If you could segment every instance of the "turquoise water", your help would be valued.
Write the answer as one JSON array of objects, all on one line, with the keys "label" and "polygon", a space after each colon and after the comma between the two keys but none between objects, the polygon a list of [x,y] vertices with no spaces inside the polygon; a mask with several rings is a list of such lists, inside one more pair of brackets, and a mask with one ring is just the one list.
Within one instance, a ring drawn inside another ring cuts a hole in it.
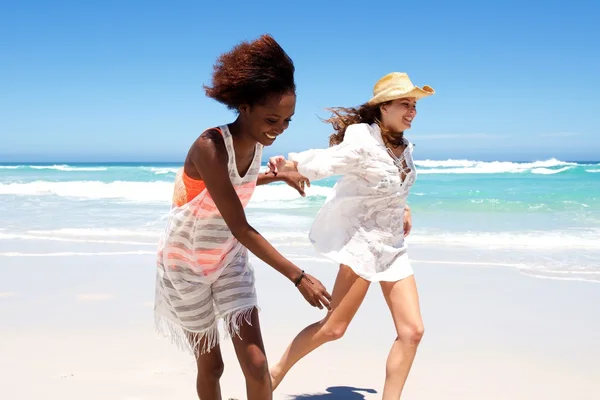
[{"label": "turquoise water", "polygon": [[[502,162],[482,162],[466,160],[417,160],[419,176],[409,199],[413,212],[414,228],[409,240],[414,257],[441,261],[489,263],[519,268],[537,276],[600,280],[600,183],[600,162],[573,163],[552,159],[530,163]],[[37,250],[22,243],[46,243],[76,252],[78,243],[109,245],[117,252],[120,244],[151,252],[163,223],[161,219],[169,209],[173,178],[179,164],[157,163],[90,164],[46,164],[0,164],[0,256],[29,256]],[[304,199],[286,185],[274,184],[258,188],[247,210],[250,222],[275,243],[296,246],[300,253],[310,248],[306,236],[312,220],[337,180],[332,178],[312,183]]]}]

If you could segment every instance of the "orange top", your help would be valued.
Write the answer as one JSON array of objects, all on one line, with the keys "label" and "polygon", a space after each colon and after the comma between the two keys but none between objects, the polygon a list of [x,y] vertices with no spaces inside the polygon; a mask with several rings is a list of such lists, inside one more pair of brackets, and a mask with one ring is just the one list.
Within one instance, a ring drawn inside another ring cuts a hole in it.
[{"label": "orange top", "polygon": [[172,201],[175,206],[180,207],[197,197],[206,187],[204,181],[191,178],[186,174],[183,168],[181,168],[176,177],[174,191]]},{"label": "orange top", "polygon": [[[183,166],[178,172],[175,179],[174,194],[173,192],[172,202],[175,206],[180,207],[197,197],[206,187],[206,186],[203,180],[194,179],[189,177],[185,172]],[[224,134],[220,128],[216,128],[222,135]]]}]

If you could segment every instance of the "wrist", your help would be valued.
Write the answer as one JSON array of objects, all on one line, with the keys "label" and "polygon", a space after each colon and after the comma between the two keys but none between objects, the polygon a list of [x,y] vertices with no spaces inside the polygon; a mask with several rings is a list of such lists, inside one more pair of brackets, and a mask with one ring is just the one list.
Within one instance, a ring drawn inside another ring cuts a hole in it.
[{"label": "wrist", "polygon": [[291,281],[296,287],[298,282],[303,278],[304,272],[303,270],[296,266],[292,264],[294,268],[291,268],[289,273],[286,274],[287,279]]},{"label": "wrist", "polygon": [[297,167],[298,163],[297,161],[289,160],[290,159],[286,160],[285,166],[281,169],[279,170],[282,172],[289,172],[294,171],[292,172],[297,172]]},{"label": "wrist", "polygon": [[301,272],[299,276],[293,281],[295,287],[298,287],[302,281],[305,276],[305,271],[303,270],[301,270]]},{"label": "wrist", "polygon": [[276,178],[276,180],[281,181],[287,181],[289,178],[290,172],[286,170],[285,170],[277,173]]},{"label": "wrist", "polygon": [[276,174],[270,171],[267,172],[259,175],[258,183],[259,185],[261,184],[275,182],[280,181],[284,179],[284,176],[282,176],[283,172],[280,172]]}]

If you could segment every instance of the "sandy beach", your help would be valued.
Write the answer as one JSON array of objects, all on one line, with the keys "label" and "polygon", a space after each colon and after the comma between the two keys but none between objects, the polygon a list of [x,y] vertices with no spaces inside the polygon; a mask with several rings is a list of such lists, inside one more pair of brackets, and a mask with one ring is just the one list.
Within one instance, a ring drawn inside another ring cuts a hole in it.
[{"label": "sandy beach", "polygon": [[[328,254],[348,245],[342,261],[381,272],[396,260],[389,249],[406,244],[416,278],[425,330],[401,400],[600,400],[600,140],[598,53],[600,2],[503,2],[502,7],[472,2],[282,2],[258,5],[254,2],[4,1],[0,7],[0,30],[8,40],[0,42],[0,348],[0,400],[196,400],[197,360],[155,330],[156,257],[160,238],[176,225],[184,227],[178,237],[195,242],[162,251],[172,260],[204,269],[229,260],[221,255],[230,231],[258,253],[238,232],[249,232],[246,221],[286,258],[321,281],[331,293],[339,267],[315,252],[314,243]],[[276,400],[382,400],[388,353],[398,335],[379,284],[373,284],[343,338],[319,348],[294,365],[272,396]],[[270,366],[275,365],[298,332],[328,315],[308,304],[294,284],[253,255],[261,329]],[[219,329],[225,369],[221,382],[222,400],[247,400],[245,382],[231,340]],[[207,327],[199,292],[175,306],[196,330]],[[223,303],[245,308],[249,285],[221,282]],[[295,174],[265,174],[277,155],[293,162],[310,184]],[[173,205],[187,202],[186,221],[172,222]],[[216,214],[225,214],[226,228]]]},{"label": "sandy beach", "polygon": [[[195,365],[192,358],[154,333],[152,311],[154,270],[151,255],[97,257],[3,257],[0,268],[3,278],[0,282],[0,376],[2,397],[13,400],[43,398],[67,400],[85,399],[195,399]],[[405,391],[405,399],[600,399],[600,318],[596,307],[600,302],[600,286],[596,283],[533,278],[507,268],[414,263],[419,286],[426,332]],[[322,347],[299,363],[290,373],[275,393],[274,399],[378,399],[381,395],[387,352],[395,336],[391,318],[378,286],[373,286],[355,320],[342,340]],[[306,305],[292,286],[263,263],[255,259],[263,331],[269,359],[273,362],[300,328],[322,316],[323,312]],[[226,367],[222,383],[224,397],[245,398],[243,379],[230,342],[222,343]],[[336,269],[330,262],[304,262],[300,264],[332,288]],[[21,268],[29,269],[28,280],[19,279]]]}]

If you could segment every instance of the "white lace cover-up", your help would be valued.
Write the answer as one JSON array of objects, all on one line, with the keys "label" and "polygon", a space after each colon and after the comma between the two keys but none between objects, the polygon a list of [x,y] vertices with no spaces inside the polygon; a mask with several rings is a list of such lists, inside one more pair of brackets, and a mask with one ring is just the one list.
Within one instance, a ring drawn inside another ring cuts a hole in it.
[{"label": "white lace cover-up", "polygon": [[318,252],[337,263],[348,265],[356,274],[369,281],[398,281],[413,274],[404,237],[403,224],[404,209],[410,189],[416,178],[416,170],[412,156],[413,145],[405,139],[406,148],[400,159],[404,159],[406,164],[404,182],[398,167],[388,152],[381,135],[381,131],[377,124],[355,124],[348,127],[342,143],[325,149],[314,149],[299,153],[289,153],[289,159],[298,162],[298,171],[312,181],[336,175],[342,175],[316,217],[309,234],[309,239]]},{"label": "white lace cover-up", "polygon": [[[234,236],[219,211],[209,191],[205,188],[188,202],[180,206],[173,206],[164,232],[158,245],[155,304],[155,321],[157,330],[182,349],[188,350],[196,356],[208,352],[220,342],[218,324],[222,319],[226,336],[239,335],[242,323],[249,323],[253,309],[258,309],[254,270],[249,262],[248,251]],[[254,158],[245,175],[240,177],[237,167],[232,137],[229,128],[225,125],[218,128],[223,136],[228,157],[228,167],[231,183],[244,207],[248,204],[256,186],[262,157],[262,145],[256,144]],[[180,181],[183,170],[179,170],[176,180],[176,188]]]}]

